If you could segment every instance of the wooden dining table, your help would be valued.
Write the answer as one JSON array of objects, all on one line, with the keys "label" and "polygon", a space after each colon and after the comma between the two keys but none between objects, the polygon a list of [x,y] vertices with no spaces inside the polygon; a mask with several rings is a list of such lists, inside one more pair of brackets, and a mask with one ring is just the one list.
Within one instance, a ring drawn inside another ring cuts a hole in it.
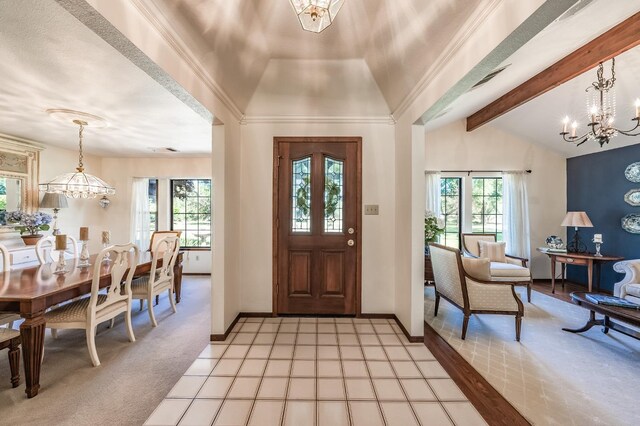
[{"label": "wooden dining table", "polygon": [[[51,263],[7,271],[0,274],[0,311],[18,313],[24,320],[20,326],[27,398],[31,398],[37,395],[40,388],[40,372],[46,325],[44,314],[48,308],[91,292],[92,280],[95,268],[100,268],[100,288],[107,287],[111,282],[110,274],[111,262],[105,262],[98,265],[94,264],[97,254],[90,257],[90,267],[78,267],[78,259],[67,260],[66,274],[54,274],[56,263]],[[180,252],[174,268],[174,286],[176,303],[180,303],[183,253]],[[152,258],[151,252],[141,252],[134,275],[142,275],[150,271]],[[162,265],[161,256],[157,264]]]}]

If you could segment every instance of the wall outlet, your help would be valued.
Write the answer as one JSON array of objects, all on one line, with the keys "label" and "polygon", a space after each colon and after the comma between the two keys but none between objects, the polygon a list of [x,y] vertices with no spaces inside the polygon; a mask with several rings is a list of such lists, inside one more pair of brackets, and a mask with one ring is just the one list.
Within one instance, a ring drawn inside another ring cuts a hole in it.
[{"label": "wall outlet", "polygon": [[195,260],[198,261],[199,261],[199,255],[196,255]]},{"label": "wall outlet", "polygon": [[379,213],[379,205],[365,205],[364,210],[364,214],[367,215],[378,215]]}]

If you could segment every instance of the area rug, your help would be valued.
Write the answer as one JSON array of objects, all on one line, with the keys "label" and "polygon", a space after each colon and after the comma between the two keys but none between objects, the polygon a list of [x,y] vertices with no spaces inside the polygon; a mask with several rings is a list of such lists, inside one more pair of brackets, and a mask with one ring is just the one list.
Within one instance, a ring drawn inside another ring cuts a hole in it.
[{"label": "area rug", "polygon": [[[598,326],[585,333],[575,334],[562,331],[562,327],[579,328],[588,320],[588,311],[578,306],[534,291],[532,303],[525,303],[521,342],[515,342],[514,317],[498,315],[472,315],[465,341],[460,338],[463,316],[461,311],[442,298],[437,318],[433,316],[435,297],[433,288],[428,286],[425,290],[425,320],[499,392],[534,425],[637,425],[640,418],[640,341],[613,331],[605,335]],[[527,300],[521,291],[521,300]]]}]

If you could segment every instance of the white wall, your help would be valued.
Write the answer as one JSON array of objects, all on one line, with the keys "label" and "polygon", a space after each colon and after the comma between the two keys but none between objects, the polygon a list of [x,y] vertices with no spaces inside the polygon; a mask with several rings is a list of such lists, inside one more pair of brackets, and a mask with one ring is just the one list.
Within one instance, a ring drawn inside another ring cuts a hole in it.
[{"label": "white wall", "polygon": [[242,139],[241,188],[242,198],[241,221],[242,225],[240,246],[242,247],[241,270],[241,311],[256,312],[272,312],[272,211],[273,181],[273,137],[278,136],[361,136],[363,140],[363,204],[379,204],[379,216],[367,215],[362,217],[362,313],[394,313],[394,225],[395,221],[394,126],[389,124],[368,124],[268,123],[241,125]]},{"label": "white wall", "polygon": [[566,160],[561,154],[519,138],[494,127],[486,125],[472,132],[467,132],[463,120],[426,133],[425,152],[425,170],[533,170],[528,179],[529,208],[531,232],[532,272],[535,279],[550,278],[550,269],[547,257],[537,252],[536,248],[544,245],[546,237],[550,235],[564,235],[565,231],[560,225],[566,212]]},{"label": "white wall", "polygon": [[[103,210],[99,205],[97,200],[68,199],[69,208],[61,209],[58,215],[58,226],[62,233],[79,238],[79,228],[83,226],[89,227],[90,236],[89,249],[93,254],[101,249],[100,236],[106,216]],[[39,182],[46,182],[61,174],[73,172],[78,165],[78,152],[49,146],[40,153],[40,171]],[[102,163],[100,158],[85,154],[83,161],[86,173],[102,177]],[[43,209],[46,213],[53,214],[52,209]]]},{"label": "white wall", "polygon": [[[113,243],[125,243],[131,241],[130,231],[131,215],[131,194],[133,179],[137,177],[158,178],[158,230],[170,230],[170,179],[191,178],[211,179],[211,159],[202,157],[185,158],[102,158],[102,169],[101,178],[116,188],[116,194],[110,197],[111,203],[105,213],[104,227],[111,230]],[[211,273],[211,250],[207,251],[186,251],[184,258],[184,273]]]}]

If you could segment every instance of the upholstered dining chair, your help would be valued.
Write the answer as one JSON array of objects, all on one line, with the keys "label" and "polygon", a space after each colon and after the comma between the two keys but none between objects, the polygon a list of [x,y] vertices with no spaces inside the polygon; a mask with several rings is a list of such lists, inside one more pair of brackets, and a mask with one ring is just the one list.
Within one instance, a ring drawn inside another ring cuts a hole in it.
[{"label": "upholstered dining chair", "polygon": [[[13,323],[21,318],[20,316],[13,313],[5,312],[0,311],[0,326],[6,325],[10,328],[13,328]],[[11,263],[10,254],[7,248],[2,244],[0,244],[0,254],[2,257],[3,272],[6,273],[10,272],[11,268]]]},{"label": "upholstered dining chair", "polygon": [[[492,260],[490,265],[492,280],[512,282],[514,285],[527,287],[527,300],[531,303],[532,281],[532,275],[528,266],[528,259],[505,254],[503,261],[496,261]],[[461,237],[464,256],[477,258],[481,257],[480,242],[496,243],[496,234],[461,233]]]},{"label": "upholstered dining chair", "polygon": [[155,251],[159,243],[164,237],[169,236],[176,236],[179,238],[181,237],[182,231],[170,230],[165,231],[154,231],[151,236],[150,241],[150,245],[148,251],[153,252]]},{"label": "upholstered dining chair", "polygon": [[[496,281],[491,279],[488,259],[463,259],[459,250],[436,244],[430,244],[430,251],[435,281],[436,297],[434,315],[437,316],[441,296],[445,299],[464,312],[464,316],[461,339],[465,340],[470,314],[491,314],[514,315],[516,340],[520,342],[521,323],[524,309],[523,304],[515,291],[514,282]],[[468,265],[465,270],[465,263]]]},{"label": "upholstered dining chair", "polygon": [[[38,260],[40,264],[44,264],[58,261],[59,253],[55,248],[55,241],[56,237],[52,235],[53,236],[42,237],[37,243],[35,249]],[[64,253],[70,253],[74,259],[78,257],[78,245],[75,237],[68,235],[67,238],[67,249]]]},{"label": "upholstered dining chair", "polygon": [[[146,275],[134,279],[132,283],[132,298],[140,300],[141,309],[145,300],[147,301],[147,306],[151,323],[154,327],[158,325],[153,310],[153,299],[164,291],[168,291],[170,304],[174,313],[177,312],[175,301],[173,296],[174,288],[174,276],[173,272],[180,245],[179,237],[175,235],[165,235],[163,238],[159,239],[152,253],[152,263],[150,273]],[[163,260],[161,266],[158,266],[159,259]]]},{"label": "upholstered dining chair", "polygon": [[0,328],[0,350],[5,349],[9,349],[8,353],[11,376],[11,383],[13,388],[17,387],[19,383],[19,371],[20,349],[21,338],[19,331],[8,328]]},{"label": "upholstered dining chair", "polygon": [[90,296],[57,307],[45,313],[46,327],[53,329],[85,329],[87,344],[92,362],[95,367],[100,365],[95,343],[96,328],[99,324],[111,320],[120,314],[124,313],[128,337],[131,342],[135,341],[131,320],[132,292],[130,288],[139,257],[139,250],[135,244],[130,243],[123,245],[116,245],[107,247],[100,252],[95,260],[95,265],[101,265],[106,255],[110,254],[111,261],[109,265],[110,271],[110,283],[105,294],[99,293],[99,287],[101,279],[101,267],[95,267],[92,282]]}]

